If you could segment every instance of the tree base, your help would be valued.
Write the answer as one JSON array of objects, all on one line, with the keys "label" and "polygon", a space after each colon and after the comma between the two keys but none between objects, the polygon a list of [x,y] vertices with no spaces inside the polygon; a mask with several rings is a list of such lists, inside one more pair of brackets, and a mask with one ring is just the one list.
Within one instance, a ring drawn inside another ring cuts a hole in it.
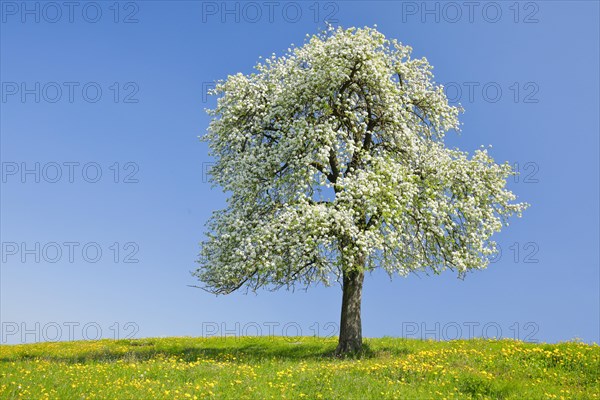
[{"label": "tree base", "polygon": [[339,342],[337,347],[335,351],[335,356],[341,356],[358,353],[362,351],[362,340],[345,340]]}]

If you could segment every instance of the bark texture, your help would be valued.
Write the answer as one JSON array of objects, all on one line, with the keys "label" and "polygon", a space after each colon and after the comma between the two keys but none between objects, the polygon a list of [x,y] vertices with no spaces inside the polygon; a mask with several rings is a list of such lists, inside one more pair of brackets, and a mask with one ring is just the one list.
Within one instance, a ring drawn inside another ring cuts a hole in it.
[{"label": "bark texture", "polygon": [[364,272],[361,270],[353,270],[348,272],[344,272],[343,279],[343,295],[341,313],[339,341],[335,354],[341,355],[362,350],[362,333],[361,312],[362,290],[364,278]]}]

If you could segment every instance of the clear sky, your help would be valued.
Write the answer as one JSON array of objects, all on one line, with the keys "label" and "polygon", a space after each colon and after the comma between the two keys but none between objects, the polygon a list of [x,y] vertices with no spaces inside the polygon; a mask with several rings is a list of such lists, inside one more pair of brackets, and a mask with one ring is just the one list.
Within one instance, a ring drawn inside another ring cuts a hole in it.
[{"label": "clear sky", "polygon": [[462,135],[448,134],[448,144],[470,151],[491,143],[494,159],[514,163],[523,175],[509,183],[518,197],[532,206],[497,237],[503,253],[487,270],[470,274],[462,281],[449,271],[441,276],[413,276],[391,280],[381,272],[366,277],[363,301],[364,335],[442,338],[497,336],[552,342],[577,338],[599,342],[599,3],[595,1],[483,2],[337,1],[211,2],[189,1],[87,2],[1,2],[1,227],[2,259],[0,288],[2,343],[77,338],[144,336],[247,334],[330,335],[338,324],[341,295],[340,287],[310,287],[308,291],[243,293],[217,297],[187,286],[197,284],[190,275],[210,212],[224,206],[224,193],[206,183],[207,147],[198,140],[210,122],[203,109],[215,103],[204,95],[213,82],[236,72],[250,73],[259,57],[282,52],[325,26],[324,20],[343,27],[376,25],[383,33],[413,47],[415,56],[427,56],[438,82],[446,84],[449,97],[464,106]]}]

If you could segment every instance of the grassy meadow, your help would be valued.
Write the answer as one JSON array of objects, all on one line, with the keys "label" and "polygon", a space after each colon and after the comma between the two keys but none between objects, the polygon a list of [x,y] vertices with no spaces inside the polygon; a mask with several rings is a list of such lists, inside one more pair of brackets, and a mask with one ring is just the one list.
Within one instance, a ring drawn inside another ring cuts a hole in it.
[{"label": "grassy meadow", "polygon": [[600,346],[568,341],[560,344],[536,344],[510,340],[461,340],[442,342],[427,340],[389,338],[367,339],[364,354],[341,359],[332,356],[337,338],[291,337],[196,338],[186,337],[60,342],[0,346],[0,399],[370,399],[600,399]]}]

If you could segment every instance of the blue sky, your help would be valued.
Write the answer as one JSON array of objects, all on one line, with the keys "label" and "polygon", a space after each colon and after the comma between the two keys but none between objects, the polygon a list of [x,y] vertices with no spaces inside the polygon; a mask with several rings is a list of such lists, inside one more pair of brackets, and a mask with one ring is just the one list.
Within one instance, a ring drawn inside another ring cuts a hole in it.
[{"label": "blue sky", "polygon": [[187,286],[197,284],[190,276],[209,215],[224,205],[224,194],[206,183],[203,173],[209,161],[206,145],[198,141],[210,121],[203,110],[215,103],[204,94],[213,81],[237,72],[250,73],[259,57],[281,52],[324,27],[325,19],[345,27],[377,25],[381,32],[413,47],[415,55],[428,57],[438,81],[447,85],[449,97],[464,106],[462,135],[449,134],[448,144],[470,151],[490,143],[495,160],[514,162],[523,175],[509,183],[519,198],[533,205],[497,237],[503,254],[487,269],[459,280],[450,271],[441,276],[396,278],[392,281],[382,272],[366,278],[363,300],[364,335],[445,338],[479,336],[498,336],[552,342],[577,338],[599,342],[599,19],[598,1],[503,2],[409,2],[405,1],[257,2],[144,1],[133,2],[76,2],[72,9],[58,3],[2,1],[1,6],[1,224],[2,259],[0,288],[2,343],[76,338],[245,334],[331,334],[339,320],[340,287],[311,287],[308,291],[243,293],[217,297]]}]

